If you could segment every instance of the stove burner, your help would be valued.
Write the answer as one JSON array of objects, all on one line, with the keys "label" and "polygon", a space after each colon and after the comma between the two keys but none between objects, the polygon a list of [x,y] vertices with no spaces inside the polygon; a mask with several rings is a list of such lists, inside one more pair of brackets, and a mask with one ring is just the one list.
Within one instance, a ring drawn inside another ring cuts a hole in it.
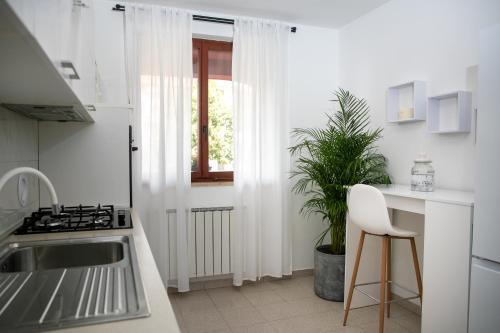
[{"label": "stove burner", "polygon": [[53,228],[58,227],[64,224],[65,223],[61,220],[57,218],[53,218],[49,216],[45,215],[46,216],[42,216],[40,220],[35,221],[35,225],[40,228]]},{"label": "stove burner", "polygon": [[129,211],[120,209],[116,212],[113,205],[105,205],[89,206],[79,205],[77,206],[62,206],[59,214],[53,216],[51,208],[41,208],[37,211],[32,213],[30,217],[26,217],[22,226],[16,232],[16,234],[26,234],[52,232],[63,232],[93,230],[131,228],[132,224]]},{"label": "stove burner", "polygon": [[107,222],[102,218],[98,217],[100,218],[96,218],[93,222],[95,224],[103,224]]}]

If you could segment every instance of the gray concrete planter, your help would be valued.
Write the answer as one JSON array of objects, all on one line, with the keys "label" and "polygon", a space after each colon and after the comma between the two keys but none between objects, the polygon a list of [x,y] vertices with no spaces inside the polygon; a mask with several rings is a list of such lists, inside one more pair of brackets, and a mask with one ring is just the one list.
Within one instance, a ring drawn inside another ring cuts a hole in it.
[{"label": "gray concrete planter", "polygon": [[314,290],[316,295],[327,300],[340,302],[344,300],[345,256],[346,255],[335,255],[327,253],[328,245],[323,245],[316,248],[314,254],[314,262],[315,266],[314,277]]}]

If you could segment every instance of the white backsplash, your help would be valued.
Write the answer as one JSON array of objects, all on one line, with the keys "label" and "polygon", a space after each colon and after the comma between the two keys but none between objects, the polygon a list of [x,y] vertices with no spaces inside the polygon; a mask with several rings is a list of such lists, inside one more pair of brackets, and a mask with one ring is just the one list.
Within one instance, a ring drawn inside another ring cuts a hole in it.
[{"label": "white backsplash", "polygon": [[[0,107],[0,176],[4,174],[11,169],[22,166],[28,166],[38,169],[38,121],[27,118]],[[17,186],[19,177],[15,177],[8,181],[6,185],[0,193],[0,237],[7,231],[12,229],[26,214],[38,208],[39,202],[39,183],[36,177],[28,175],[29,189],[28,203],[24,208],[19,204]]]}]

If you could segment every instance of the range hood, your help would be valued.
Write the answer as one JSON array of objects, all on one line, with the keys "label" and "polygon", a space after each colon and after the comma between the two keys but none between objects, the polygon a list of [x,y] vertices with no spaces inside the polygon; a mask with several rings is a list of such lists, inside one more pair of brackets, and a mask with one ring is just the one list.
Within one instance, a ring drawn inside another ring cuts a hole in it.
[{"label": "range hood", "polygon": [[43,120],[92,122],[93,120],[87,109],[81,102],[57,68],[47,55],[38,42],[5,0],[0,0],[0,102],[1,106],[34,119]]},{"label": "range hood", "polygon": [[86,115],[73,106],[45,105],[13,104],[1,103],[2,107],[21,114],[29,118],[44,121],[65,121],[84,122],[88,121]]}]

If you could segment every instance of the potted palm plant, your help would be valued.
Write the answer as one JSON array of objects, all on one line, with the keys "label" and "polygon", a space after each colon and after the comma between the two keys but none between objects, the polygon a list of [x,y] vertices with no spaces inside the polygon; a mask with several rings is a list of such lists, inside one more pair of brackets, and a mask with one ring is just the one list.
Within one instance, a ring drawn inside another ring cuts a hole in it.
[{"label": "potted palm plant", "polygon": [[[364,99],[359,99],[348,91],[340,89],[335,94],[334,102],[338,104],[338,110],[332,115],[328,115],[328,120],[325,128],[294,129],[292,133],[298,144],[289,148],[292,156],[296,157],[296,165],[290,177],[296,180],[291,190],[295,193],[304,195],[306,199],[300,211],[304,215],[319,214],[326,225],[325,230],[319,235],[315,250],[315,293],[322,298],[335,301],[344,301],[345,240],[345,234],[347,207],[347,195],[350,186],[358,183],[371,184],[390,184],[390,179],[386,171],[386,158],[377,151],[376,142],[381,138],[382,128],[369,129],[369,107]],[[323,244],[329,239],[330,244]]]}]

